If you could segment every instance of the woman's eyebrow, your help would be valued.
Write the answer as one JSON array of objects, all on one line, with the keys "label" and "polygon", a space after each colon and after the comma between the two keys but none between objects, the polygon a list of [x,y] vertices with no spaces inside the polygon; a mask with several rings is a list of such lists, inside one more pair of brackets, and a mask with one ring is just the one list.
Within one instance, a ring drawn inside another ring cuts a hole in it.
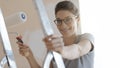
[{"label": "woman's eyebrow", "polygon": [[[64,19],[71,17],[72,16],[66,16]],[[61,18],[57,18],[55,19],[59,19]]]},{"label": "woman's eyebrow", "polygon": [[55,20],[62,20],[60,18],[56,18]]}]

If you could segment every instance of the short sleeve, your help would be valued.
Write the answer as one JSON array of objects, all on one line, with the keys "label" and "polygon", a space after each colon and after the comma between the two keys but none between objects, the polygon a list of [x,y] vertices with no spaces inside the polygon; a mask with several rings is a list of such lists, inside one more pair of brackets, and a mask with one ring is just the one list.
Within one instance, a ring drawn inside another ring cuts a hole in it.
[{"label": "short sleeve", "polygon": [[83,33],[85,34],[81,34],[80,39],[80,40],[83,39],[88,39],[91,43],[92,47],[90,51],[92,51],[94,48],[94,38],[92,34],[88,33]]}]

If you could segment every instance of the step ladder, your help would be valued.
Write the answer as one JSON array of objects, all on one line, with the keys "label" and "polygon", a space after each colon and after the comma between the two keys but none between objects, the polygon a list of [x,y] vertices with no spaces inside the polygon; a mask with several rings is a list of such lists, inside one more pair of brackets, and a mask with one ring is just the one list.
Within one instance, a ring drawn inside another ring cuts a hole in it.
[{"label": "step ladder", "polygon": [[0,9],[0,33],[2,41],[2,43],[4,48],[5,54],[5,58],[4,56],[2,60],[0,60],[0,68],[4,68],[5,64],[8,64],[8,67],[11,68],[17,68],[15,61],[14,55],[12,49],[8,35],[7,29],[5,23],[4,19],[1,8]]},{"label": "step ladder", "polygon": [[[47,12],[46,11],[43,3],[42,0],[33,0],[36,7],[37,12],[38,10],[39,17],[41,21],[40,23],[42,27],[44,35],[46,36],[54,34],[54,32],[50,23],[50,21],[47,15]],[[50,65],[51,61],[55,62],[57,67],[58,68],[65,68],[65,67],[62,57],[59,53],[52,51],[48,51],[46,58],[45,57],[43,68],[50,68]]]},{"label": "step ladder", "polygon": [[[17,68],[14,56],[10,42],[8,35],[8,34],[5,23],[4,19],[1,8],[0,11],[0,33],[2,40],[4,48],[6,55],[0,62],[0,68],[4,68],[4,65],[7,64],[8,64],[9,68]],[[35,2],[36,8],[37,9],[41,22],[40,24],[42,25],[43,31],[46,37],[47,36],[53,34],[54,34],[53,29],[52,28],[48,17],[43,3],[42,0],[33,0],[34,4]],[[50,68],[50,63],[53,59],[55,63],[56,63],[57,67],[58,68],[65,68],[65,67],[62,57],[59,53],[53,51],[49,51],[47,54],[46,59],[44,61],[44,65],[41,67],[46,68]]]}]

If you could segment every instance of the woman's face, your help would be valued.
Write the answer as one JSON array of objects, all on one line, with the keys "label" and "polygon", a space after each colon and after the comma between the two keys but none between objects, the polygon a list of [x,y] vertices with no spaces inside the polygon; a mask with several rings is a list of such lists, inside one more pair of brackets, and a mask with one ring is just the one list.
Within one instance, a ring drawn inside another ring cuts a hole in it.
[{"label": "woman's face", "polygon": [[56,20],[55,21],[58,28],[61,34],[65,37],[66,37],[76,34],[77,30],[77,24],[79,20],[75,15],[70,12],[66,10],[61,10],[57,12],[56,15]]}]

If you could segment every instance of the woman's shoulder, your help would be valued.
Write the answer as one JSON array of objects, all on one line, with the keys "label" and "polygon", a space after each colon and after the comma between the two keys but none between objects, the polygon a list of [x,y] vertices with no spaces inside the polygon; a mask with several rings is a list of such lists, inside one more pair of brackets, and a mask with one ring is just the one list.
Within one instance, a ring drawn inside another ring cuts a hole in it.
[{"label": "woman's shoulder", "polygon": [[76,43],[80,42],[80,40],[85,39],[87,39],[91,41],[94,41],[94,38],[92,34],[88,33],[84,33],[82,34],[78,34],[76,39],[75,42]]},{"label": "woman's shoulder", "polygon": [[77,43],[81,42],[80,41],[80,40],[85,39],[89,40],[92,46],[92,47],[90,51],[91,53],[94,49],[94,36],[90,33],[86,33],[78,35],[76,42]]},{"label": "woman's shoulder", "polygon": [[79,34],[78,36],[78,40],[84,39],[88,39],[89,40],[93,43],[94,43],[94,36],[90,33],[82,33],[84,34]]},{"label": "woman's shoulder", "polygon": [[83,37],[92,37],[94,36],[90,33],[84,33],[82,34],[78,34],[78,36]]}]

